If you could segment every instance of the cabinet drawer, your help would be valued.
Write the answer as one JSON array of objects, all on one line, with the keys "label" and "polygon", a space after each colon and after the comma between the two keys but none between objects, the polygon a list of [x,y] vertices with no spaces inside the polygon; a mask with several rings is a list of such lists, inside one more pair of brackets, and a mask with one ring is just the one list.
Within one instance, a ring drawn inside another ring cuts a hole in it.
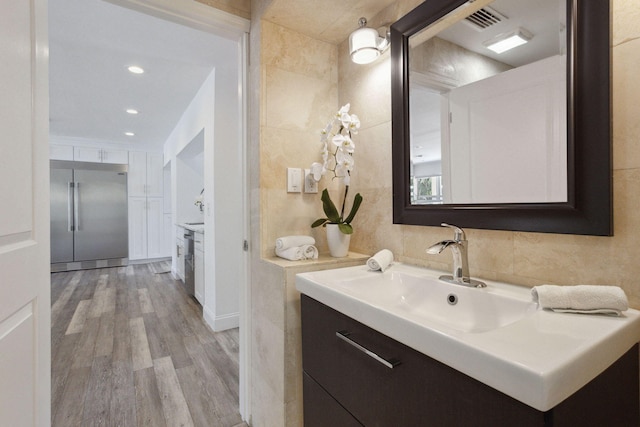
[{"label": "cabinet drawer", "polygon": [[[365,426],[427,425],[440,426],[495,426],[500,425],[539,426],[544,425],[544,414],[394,340],[302,294],[302,340],[304,372],[310,376]],[[357,346],[347,342],[335,333],[345,333]]]},{"label": "cabinet drawer", "polygon": [[303,374],[303,386],[304,400],[311,403],[304,405],[304,423],[305,427],[325,427],[329,426],[352,427],[361,427],[362,425],[344,408],[331,396],[313,379],[308,374]]}]

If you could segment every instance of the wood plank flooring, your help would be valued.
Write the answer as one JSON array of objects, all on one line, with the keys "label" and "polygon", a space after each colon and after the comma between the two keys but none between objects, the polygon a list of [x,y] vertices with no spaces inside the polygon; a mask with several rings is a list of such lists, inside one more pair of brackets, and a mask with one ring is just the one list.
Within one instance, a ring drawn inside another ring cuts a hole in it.
[{"label": "wood plank flooring", "polygon": [[90,426],[189,426],[244,427],[238,410],[238,329],[215,333],[202,321],[202,307],[185,293],[181,282],[173,280],[170,274],[155,273],[165,270],[152,263],[119,267],[52,274],[52,426],[57,427]]}]

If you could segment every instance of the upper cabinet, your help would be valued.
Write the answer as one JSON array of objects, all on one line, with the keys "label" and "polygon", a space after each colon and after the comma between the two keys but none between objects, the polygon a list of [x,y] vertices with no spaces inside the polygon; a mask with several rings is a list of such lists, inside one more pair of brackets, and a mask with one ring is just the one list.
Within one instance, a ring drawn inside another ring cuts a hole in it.
[{"label": "upper cabinet", "polygon": [[50,144],[50,159],[53,160],[74,161],[74,146],[69,145]]},{"label": "upper cabinet", "polygon": [[128,164],[128,150],[120,150],[91,147],[66,145],[60,144],[50,144],[50,159],[55,160],[74,161],[117,164]]},{"label": "upper cabinet", "polygon": [[128,164],[128,152],[125,150],[118,150],[89,147],[82,147],[76,146],[74,149],[74,156],[73,160],[77,161],[92,162],[118,164]]},{"label": "upper cabinet", "polygon": [[160,153],[132,152],[129,152],[129,174],[128,178],[129,188],[129,197],[163,197],[163,155]]}]

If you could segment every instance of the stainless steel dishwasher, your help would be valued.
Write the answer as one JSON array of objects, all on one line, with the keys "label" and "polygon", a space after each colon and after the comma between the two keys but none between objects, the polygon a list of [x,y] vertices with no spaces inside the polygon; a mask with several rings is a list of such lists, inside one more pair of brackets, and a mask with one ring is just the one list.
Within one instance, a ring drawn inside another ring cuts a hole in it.
[{"label": "stainless steel dishwasher", "polygon": [[184,229],[184,255],[185,269],[184,267],[185,275],[185,286],[187,294],[193,296],[195,291],[195,274],[194,251],[194,231],[188,229]]}]

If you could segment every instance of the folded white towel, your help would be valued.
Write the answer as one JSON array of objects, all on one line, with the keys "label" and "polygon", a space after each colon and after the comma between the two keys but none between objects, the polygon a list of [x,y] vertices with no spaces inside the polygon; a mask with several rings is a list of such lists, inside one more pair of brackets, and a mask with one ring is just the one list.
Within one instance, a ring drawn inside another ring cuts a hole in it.
[{"label": "folded white towel", "polygon": [[286,236],[276,239],[276,249],[285,250],[293,247],[297,247],[305,245],[315,245],[315,240],[312,236],[298,235],[294,235],[290,236]]},{"label": "folded white towel", "polygon": [[394,259],[393,254],[389,249],[383,249],[378,252],[373,256],[367,260],[367,265],[371,270],[384,272],[393,262]]},{"label": "folded white towel", "polygon": [[317,248],[313,245],[303,245],[302,247],[303,255],[305,259],[318,259],[319,253]]},{"label": "folded white towel", "polygon": [[584,285],[568,286],[543,285],[534,287],[532,291],[533,300],[539,304],[541,308],[546,308],[560,312],[567,312],[591,314],[604,314],[619,315],[624,311],[628,309],[628,301],[625,293],[620,287],[613,286]]},{"label": "folded white towel", "polygon": [[289,260],[294,261],[305,259],[305,258],[302,246],[293,247],[281,250],[276,248],[276,256]]}]

